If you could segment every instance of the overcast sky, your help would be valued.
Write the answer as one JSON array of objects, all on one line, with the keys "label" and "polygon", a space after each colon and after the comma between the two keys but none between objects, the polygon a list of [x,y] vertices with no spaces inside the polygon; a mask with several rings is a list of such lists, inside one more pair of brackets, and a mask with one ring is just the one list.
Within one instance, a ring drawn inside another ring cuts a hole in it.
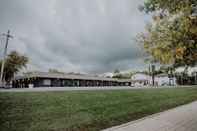
[{"label": "overcast sky", "polygon": [[[9,42],[9,51],[16,50],[28,56],[30,60],[27,70],[35,70],[46,71],[50,68],[55,68],[67,72],[75,72],[98,73],[112,72],[116,69],[125,70],[134,70],[146,68],[143,57],[143,51],[139,45],[134,41],[137,34],[144,31],[144,27],[149,20],[149,17],[138,10],[138,6],[143,3],[143,0],[0,0],[0,33],[3,33],[10,29],[14,39]],[[1,36],[1,55],[2,53],[2,44],[6,41]]]}]

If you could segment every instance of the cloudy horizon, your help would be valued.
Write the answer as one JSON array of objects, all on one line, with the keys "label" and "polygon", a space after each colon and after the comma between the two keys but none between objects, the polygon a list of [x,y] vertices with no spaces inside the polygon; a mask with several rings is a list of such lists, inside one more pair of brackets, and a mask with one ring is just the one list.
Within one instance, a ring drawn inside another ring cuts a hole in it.
[{"label": "cloudy horizon", "polygon": [[[149,20],[149,16],[139,11],[138,6],[143,3],[143,0],[65,0],[22,0],[18,1],[6,0],[0,0],[0,16],[1,20],[0,25],[0,33],[6,33],[9,28],[14,39],[10,40],[8,51],[16,50],[29,57],[30,61],[26,70],[31,71],[37,70],[42,71],[46,71],[49,69],[57,69],[61,71],[70,72],[95,73],[101,74],[107,72],[112,72],[116,69],[123,70],[138,70],[147,68],[147,66],[144,62],[143,55],[143,49],[136,42],[136,35],[144,31],[145,26]],[[5,39],[1,36],[1,57],[2,55],[2,51],[3,43],[5,43]]]}]

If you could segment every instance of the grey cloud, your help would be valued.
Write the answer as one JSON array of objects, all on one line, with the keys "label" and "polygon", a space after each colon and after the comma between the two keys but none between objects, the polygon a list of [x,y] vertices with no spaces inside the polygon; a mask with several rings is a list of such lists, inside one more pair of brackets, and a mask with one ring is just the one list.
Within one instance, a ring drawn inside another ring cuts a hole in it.
[{"label": "grey cloud", "polygon": [[112,71],[117,68],[124,70],[131,69],[137,69],[146,67],[143,61],[143,52],[134,40],[136,35],[144,30],[145,24],[149,21],[149,17],[138,11],[138,5],[142,4],[143,0],[66,0],[22,0],[18,1],[6,0],[0,0],[0,16],[1,20],[0,25],[1,32],[5,32],[9,28],[15,36],[15,39],[10,42],[9,50],[16,49],[25,54],[28,55],[31,61],[29,68],[30,69],[48,70],[48,68],[56,68],[65,71],[71,71],[95,73],[102,73]]}]

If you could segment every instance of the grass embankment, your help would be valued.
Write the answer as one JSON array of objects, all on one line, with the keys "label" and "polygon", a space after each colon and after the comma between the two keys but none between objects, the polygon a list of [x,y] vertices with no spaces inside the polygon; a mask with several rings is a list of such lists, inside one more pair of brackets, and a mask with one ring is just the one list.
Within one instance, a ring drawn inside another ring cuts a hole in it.
[{"label": "grass embankment", "polygon": [[84,91],[62,92],[36,92],[32,93],[28,92],[20,93],[0,93],[0,130],[3,131],[71,131],[96,131],[105,128],[121,124],[133,120],[174,107],[180,105],[185,104],[197,100],[197,88],[179,88],[174,89],[149,89],[113,91]]}]

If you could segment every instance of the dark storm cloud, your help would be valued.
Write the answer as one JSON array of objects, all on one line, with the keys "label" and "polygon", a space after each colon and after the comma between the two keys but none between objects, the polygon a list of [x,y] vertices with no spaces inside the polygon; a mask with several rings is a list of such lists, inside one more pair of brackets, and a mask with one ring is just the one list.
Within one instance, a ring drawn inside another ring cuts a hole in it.
[{"label": "dark storm cloud", "polygon": [[143,0],[57,0],[21,0],[17,1],[7,0],[0,0],[0,16],[1,20],[0,25],[0,31],[4,32],[9,28],[15,36],[15,39],[11,40],[9,50],[15,49],[29,56],[30,60],[29,69],[47,70],[50,68],[55,68],[66,71],[101,73],[109,71],[112,71],[117,68],[122,70],[143,68],[144,66],[142,56],[143,52],[135,41],[135,37],[138,33],[143,31],[145,24],[149,18],[138,11],[139,4],[142,4]]}]

